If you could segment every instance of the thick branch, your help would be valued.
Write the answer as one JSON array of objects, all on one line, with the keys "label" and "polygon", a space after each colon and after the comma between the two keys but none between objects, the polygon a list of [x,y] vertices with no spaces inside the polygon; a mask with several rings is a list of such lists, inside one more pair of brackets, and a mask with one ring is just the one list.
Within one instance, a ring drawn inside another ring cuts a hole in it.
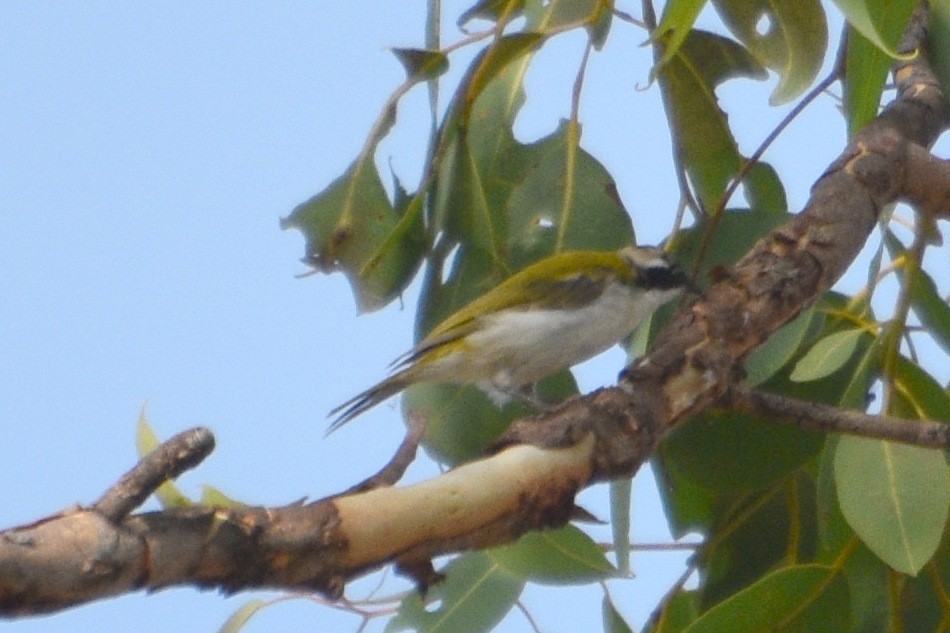
[{"label": "thick branch", "polygon": [[[0,615],[44,612],[136,589],[188,584],[231,591],[255,587],[308,589],[339,597],[347,580],[391,562],[420,574],[433,555],[505,543],[526,532],[564,524],[570,518],[576,492],[591,482],[634,474],[672,424],[721,401],[740,375],[743,358],[835,282],[862,248],[883,205],[921,190],[908,175],[908,158],[932,143],[947,123],[947,107],[922,55],[898,68],[899,98],[854,140],[814,186],[810,201],[800,215],[765,238],[699,300],[679,312],[648,355],[626,370],[620,386],[571,400],[549,414],[517,422],[499,442],[494,455],[414,486],[377,488],[306,504],[275,508],[194,508],[122,517],[130,504],[107,499],[99,504],[107,513],[82,508],[0,533]],[[913,49],[924,40],[915,22],[904,48]]]}]

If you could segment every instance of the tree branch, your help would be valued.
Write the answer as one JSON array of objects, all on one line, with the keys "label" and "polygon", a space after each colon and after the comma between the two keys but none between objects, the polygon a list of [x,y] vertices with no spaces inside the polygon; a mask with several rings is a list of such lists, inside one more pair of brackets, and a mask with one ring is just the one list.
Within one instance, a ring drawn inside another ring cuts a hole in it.
[{"label": "tree branch", "polygon": [[818,403],[808,402],[759,391],[752,391],[742,387],[735,387],[729,391],[728,405],[735,410],[790,423],[805,429],[842,433],[926,447],[947,449],[950,445],[950,425],[938,422],[929,422],[872,415],[857,411],[843,409]]},{"label": "tree branch", "polygon": [[[309,503],[273,508],[187,508],[125,516],[154,481],[118,485],[92,508],[78,508],[0,533],[0,616],[46,612],[129,591],[187,584],[229,592],[264,587],[313,590],[338,598],[348,580],[392,562],[425,584],[435,555],[507,543],[528,531],[563,525],[572,515],[574,494],[592,482],[633,475],[673,424],[727,399],[746,355],[834,283],[862,248],[884,204],[926,192],[907,168],[947,125],[947,106],[923,54],[897,67],[898,99],[854,139],[817,182],[805,210],[761,241],[696,302],[680,310],[648,355],[625,370],[619,387],[568,400],[552,412],[516,422],[485,459],[459,467],[435,479],[405,487],[381,487]],[[924,41],[922,11],[905,37],[904,50],[913,50]]]}]

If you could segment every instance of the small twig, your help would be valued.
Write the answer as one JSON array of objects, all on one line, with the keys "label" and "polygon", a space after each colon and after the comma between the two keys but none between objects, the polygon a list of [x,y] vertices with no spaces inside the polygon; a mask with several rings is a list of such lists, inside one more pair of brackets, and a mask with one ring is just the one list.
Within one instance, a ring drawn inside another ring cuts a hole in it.
[{"label": "small twig", "polygon": [[424,421],[414,417],[410,417],[409,425],[405,437],[389,462],[383,466],[380,471],[336,496],[341,496],[357,494],[378,488],[392,486],[401,479],[408,467],[415,458],[416,452],[423,436],[426,425]]},{"label": "small twig", "polygon": [[743,387],[736,387],[731,390],[729,404],[737,411],[758,415],[791,423],[806,429],[836,432],[865,437],[893,441],[916,446],[947,449],[950,445],[950,425],[944,423],[912,420],[869,414],[811,402],[807,402],[759,391],[751,391]]},{"label": "small twig", "polygon": [[114,485],[93,505],[93,509],[114,523],[119,522],[142,503],[162,484],[177,477],[185,471],[195,467],[211,453],[215,445],[213,434],[206,428],[198,427],[178,434],[169,439],[143,458]]}]

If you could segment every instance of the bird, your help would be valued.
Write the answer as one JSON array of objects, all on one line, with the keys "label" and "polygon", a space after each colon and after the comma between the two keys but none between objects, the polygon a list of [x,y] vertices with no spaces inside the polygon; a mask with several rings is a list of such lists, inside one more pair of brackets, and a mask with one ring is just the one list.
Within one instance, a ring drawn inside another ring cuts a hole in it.
[{"label": "bird", "polygon": [[333,418],[327,433],[331,433],[359,415],[415,383],[428,382],[475,384],[499,407],[516,397],[536,404],[529,392],[540,379],[598,355],[620,341],[663,305],[676,298],[693,285],[687,274],[658,247],[629,245],[616,250],[563,251],[529,265],[446,318],[411,349],[391,363],[392,375],[331,410],[328,417]]}]

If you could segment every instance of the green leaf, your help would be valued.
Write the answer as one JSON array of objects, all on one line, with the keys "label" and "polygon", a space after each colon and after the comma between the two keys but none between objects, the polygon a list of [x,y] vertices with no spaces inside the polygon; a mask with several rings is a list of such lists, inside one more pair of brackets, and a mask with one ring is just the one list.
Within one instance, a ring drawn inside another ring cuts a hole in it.
[{"label": "green leaf", "polygon": [[604,629],[605,633],[633,633],[632,629],[617,610],[610,599],[608,595],[604,595],[602,606]]},{"label": "green leaf", "polygon": [[950,307],[940,296],[933,278],[924,270],[919,270],[916,275],[915,283],[912,293],[912,306],[915,313],[927,331],[941,347],[945,352],[950,353]]},{"label": "green leaf", "polygon": [[748,491],[761,489],[777,481],[796,469],[819,452],[825,438],[821,433],[803,431],[792,426],[778,425],[773,421],[735,413],[709,411],[678,425],[664,442],[666,459],[675,461],[680,472],[697,484],[721,495],[729,491]]},{"label": "green leaf", "polygon": [[706,251],[705,258],[699,267],[698,279],[702,279],[708,276],[713,267],[730,265],[738,261],[752,246],[755,242],[775,228],[787,222],[792,216],[786,213],[758,213],[743,209],[727,209],[719,218],[713,229],[711,221],[704,221],[691,228],[679,232],[673,239],[674,251],[683,262],[694,262],[706,231],[715,230],[715,234]]},{"label": "green leaf", "polygon": [[424,603],[418,593],[413,592],[403,601],[397,614],[386,627],[387,633],[411,628],[421,633],[464,633],[489,631],[502,620],[514,605],[523,590],[524,581],[510,574],[483,552],[471,552],[457,557],[447,566],[445,580],[429,589]]},{"label": "green leaf", "polygon": [[950,397],[937,381],[915,363],[900,356],[895,369],[892,408],[888,413],[899,416],[923,420],[950,422]]},{"label": "green leaf", "polygon": [[[817,599],[827,595],[835,577],[834,568],[817,565],[801,565],[781,569],[766,575],[754,584],[711,608],[686,629],[686,633],[758,633],[775,630],[787,631],[803,630],[793,624],[803,616],[804,609]],[[825,623],[821,628],[805,629],[809,633],[821,631],[840,631],[844,628],[832,628],[839,625],[841,616],[829,610],[829,617],[839,620]]]},{"label": "green leaf", "polygon": [[687,171],[706,210],[714,210],[719,206],[726,184],[735,176],[743,162],[724,113],[718,105],[715,88],[728,79],[738,77],[765,79],[768,75],[765,69],[742,47],[733,41],[710,33],[695,30],[690,33],[677,52],[659,71],[658,77],[676,145],[680,147]]},{"label": "green leaf", "polygon": [[750,169],[743,182],[747,199],[753,211],[759,213],[774,213],[784,216],[789,212],[785,190],[777,173],[773,167],[767,163],[759,161]]},{"label": "green leaf", "polygon": [[459,28],[463,29],[468,22],[474,19],[483,19],[493,21],[497,21],[503,16],[510,20],[520,16],[523,12],[527,0],[480,0],[474,5],[463,13],[457,23]]},{"label": "green leaf", "polygon": [[786,103],[803,93],[812,83],[820,70],[827,47],[828,31],[823,8],[818,0],[744,0],[740,2],[725,0],[713,0],[716,8],[726,25],[750,51],[759,62],[779,74],[780,81],[771,97],[771,104],[776,105]]},{"label": "green leaf", "polygon": [[412,84],[433,79],[447,72],[449,65],[448,57],[443,52],[411,48],[392,48],[392,52],[403,66],[407,74],[407,81]]},{"label": "green leaf", "polygon": [[[866,20],[872,22],[870,27],[866,24],[863,29],[856,29],[854,24],[848,29],[846,59],[847,71],[842,78],[845,111],[848,118],[849,135],[853,136],[877,115],[885,82],[892,60],[887,51],[894,51],[916,2],[905,0],[868,0],[855,7],[858,12],[867,11],[867,18],[859,18],[862,22]],[[873,28],[877,38],[867,36],[865,32],[867,28]]]},{"label": "green leaf", "polygon": [[631,517],[632,479],[626,478],[611,481],[609,485],[610,509],[612,537],[618,570],[622,574],[630,574],[630,559],[631,543],[630,539]]},{"label": "green leaf", "polygon": [[513,62],[524,59],[537,50],[545,37],[542,33],[532,32],[524,32],[504,36],[496,40],[476,58],[473,62],[454,99],[454,105],[462,106],[459,112],[459,125],[467,126],[473,104],[491,82],[497,77]]},{"label": "green leaf", "polygon": [[604,166],[578,146],[580,131],[576,123],[566,120],[555,133],[525,148],[523,154],[530,163],[524,178],[512,189],[508,204],[510,227],[508,252],[510,265],[516,270],[553,253],[568,250],[610,250],[635,242],[630,216],[619,199],[614,180]]},{"label": "green leaf", "polygon": [[[469,461],[483,455],[486,447],[497,438],[513,420],[531,413],[531,409],[521,402],[513,402],[498,410],[484,393],[472,386],[461,386],[444,383],[423,383],[412,386],[403,393],[402,404],[404,419],[417,415],[427,422],[423,445],[432,458],[442,463],[455,465]],[[541,381],[538,386],[538,394],[544,401],[557,402],[578,391],[570,371],[562,371]]]},{"label": "green leaf", "polygon": [[662,42],[662,55],[651,71],[651,80],[660,70],[679,50],[692,28],[702,8],[706,4],[706,0],[672,0],[665,5],[661,19],[651,39],[655,42]]},{"label": "green leaf", "polygon": [[931,0],[929,3],[931,11],[931,20],[928,31],[928,48],[930,60],[945,95],[950,93],[950,3],[945,0]]},{"label": "green leaf", "polygon": [[230,616],[228,618],[219,630],[219,633],[238,633],[251,618],[254,615],[270,603],[263,600],[257,599],[249,601],[242,606]]},{"label": "green leaf", "polygon": [[746,374],[745,383],[750,386],[757,386],[774,375],[795,355],[809,330],[814,313],[814,309],[806,309],[793,320],[784,326],[750,354],[745,362]]},{"label": "green leaf", "polygon": [[488,552],[490,559],[513,576],[538,583],[558,585],[597,582],[616,575],[616,569],[607,561],[601,548],[585,533],[576,527],[569,525],[562,528],[548,531],[527,533],[515,543],[495,548]]},{"label": "green leaf", "polygon": [[857,348],[859,341],[865,333],[862,329],[848,329],[827,335],[819,340],[796,364],[790,376],[790,380],[797,382],[807,382],[820,379],[829,376],[844,367],[851,358]]},{"label": "green leaf", "polygon": [[698,596],[696,591],[688,591],[680,590],[656,612],[651,616],[651,621],[644,630],[653,633],[682,633],[698,616]]},{"label": "green leaf", "polygon": [[[145,405],[143,405],[138,418],[136,434],[136,444],[139,457],[144,457],[160,446],[160,441],[148,422]],[[165,481],[155,492],[155,496],[162,507],[167,509],[193,506],[195,504],[170,481]]]},{"label": "green leaf", "polygon": [[[910,15],[915,4],[913,0],[833,0],[844,15],[849,24],[877,47],[895,59],[912,59],[913,55],[902,55],[897,52],[896,46],[907,19]],[[895,31],[898,35],[894,38]]]},{"label": "green leaf", "polygon": [[834,473],[841,510],[850,525],[873,552],[894,569],[902,573],[916,575],[937,549],[946,524],[950,502],[950,474],[944,456],[940,451],[857,437],[847,436],[839,440],[834,457]]},{"label": "green leaf", "polygon": [[296,228],[304,234],[306,241],[306,261],[318,271],[326,273],[342,270],[351,284],[361,313],[379,309],[398,296],[418,268],[425,245],[425,234],[422,222],[421,200],[400,213],[389,201],[369,151],[353,163],[344,175],[340,176],[323,191],[294,209],[291,215],[281,221],[282,229]]},{"label": "green leaf", "polygon": [[205,506],[232,508],[246,508],[247,504],[236,500],[227,495],[220,490],[214,487],[208,485],[204,485],[200,502],[200,505]]},{"label": "green leaf", "polygon": [[891,570],[865,546],[859,542],[855,548],[852,540],[857,538],[841,512],[834,483],[834,449],[840,436],[832,436],[819,461],[816,503],[821,550],[815,562],[840,565],[844,560],[843,573],[847,581],[849,594],[848,607],[852,624],[851,632],[885,633],[884,625],[891,619],[890,579]]}]

